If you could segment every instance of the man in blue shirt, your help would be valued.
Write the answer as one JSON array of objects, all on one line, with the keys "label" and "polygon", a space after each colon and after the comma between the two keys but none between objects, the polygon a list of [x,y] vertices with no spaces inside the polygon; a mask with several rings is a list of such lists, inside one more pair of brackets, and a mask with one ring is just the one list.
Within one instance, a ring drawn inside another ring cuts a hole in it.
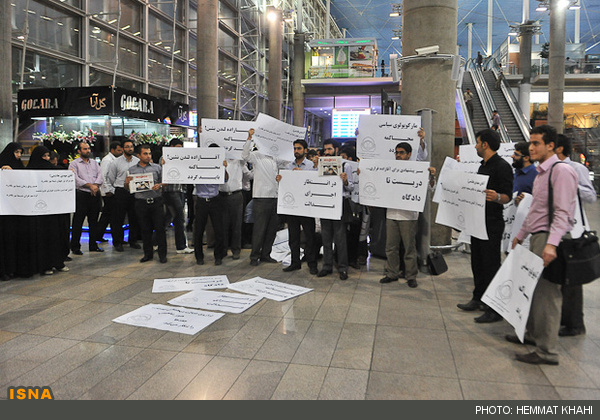
[{"label": "man in blue shirt", "polygon": [[518,205],[523,198],[525,193],[531,194],[534,180],[537,174],[536,166],[531,162],[529,152],[529,142],[520,142],[515,144],[515,150],[512,156],[513,161],[512,165],[515,169],[513,188],[513,193],[517,191],[517,196],[514,202]]}]

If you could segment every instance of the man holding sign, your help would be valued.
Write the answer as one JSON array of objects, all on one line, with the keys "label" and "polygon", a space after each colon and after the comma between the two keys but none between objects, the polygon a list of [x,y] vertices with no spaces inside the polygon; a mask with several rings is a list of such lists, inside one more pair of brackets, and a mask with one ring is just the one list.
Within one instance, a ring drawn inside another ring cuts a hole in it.
[{"label": "man holding sign", "polygon": [[502,317],[496,312],[481,302],[481,298],[501,265],[501,244],[505,224],[503,214],[503,206],[512,199],[513,181],[513,173],[510,165],[497,154],[500,144],[500,137],[498,133],[490,128],[477,133],[475,146],[478,156],[483,159],[477,174],[489,175],[486,191],[485,220],[488,240],[484,240],[471,236],[471,264],[474,280],[474,288],[471,300],[465,304],[458,304],[457,307],[465,311],[473,311],[479,309],[485,309],[485,313],[479,317],[475,318],[475,322],[482,323],[488,323],[500,321]]}]

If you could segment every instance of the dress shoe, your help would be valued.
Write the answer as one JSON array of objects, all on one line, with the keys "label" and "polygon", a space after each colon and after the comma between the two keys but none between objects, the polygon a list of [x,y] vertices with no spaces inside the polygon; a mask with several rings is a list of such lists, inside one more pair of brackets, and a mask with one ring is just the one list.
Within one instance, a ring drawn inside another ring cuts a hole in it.
[{"label": "dress shoe", "polygon": [[115,251],[120,252],[124,252],[124,249],[122,244],[117,244],[119,245],[114,245],[114,247]]},{"label": "dress shoe", "polygon": [[65,257],[64,261],[67,262],[68,261],[72,261],[72,258],[68,256],[66,257]]},{"label": "dress shoe", "polygon": [[83,252],[80,250],[72,250],[72,254],[77,255],[83,255]]},{"label": "dress shoe", "polygon": [[379,282],[383,284],[385,284],[393,282],[398,281],[398,278],[392,278],[385,276],[387,277],[381,278]]},{"label": "dress shoe", "polygon": [[318,270],[317,267],[311,267],[310,266],[309,271],[311,275],[315,275],[318,274]]},{"label": "dress shoe", "polygon": [[53,270],[46,270],[41,274],[46,275],[52,275],[54,274]]},{"label": "dress shoe", "polygon": [[478,323],[491,323],[500,321],[502,318],[499,314],[492,310],[488,310],[482,315],[478,317],[474,318],[475,322]]},{"label": "dress shoe", "polygon": [[411,279],[407,281],[408,286],[412,288],[416,288],[418,285],[416,280],[415,279]]},{"label": "dress shoe", "polygon": [[137,244],[139,243],[134,242],[130,242],[129,245],[131,248],[136,249],[141,249],[141,245]]},{"label": "dress shoe", "polygon": [[251,259],[250,264],[252,266],[257,266],[259,265],[259,261],[256,259]]},{"label": "dress shoe", "polygon": [[196,261],[197,266],[198,265],[204,265],[204,259],[202,258],[198,259]]},{"label": "dress shoe", "polygon": [[104,250],[103,249],[99,247],[96,247],[91,249],[90,248],[89,252],[104,252]]},{"label": "dress shoe", "polygon": [[234,252],[232,256],[233,261],[234,260],[236,260],[240,259],[240,252]]},{"label": "dress shoe", "polygon": [[345,271],[341,271],[340,273],[339,271],[339,276],[340,280],[347,280],[348,278],[348,273]]},{"label": "dress shoe", "polygon": [[168,260],[166,256],[165,257],[161,257],[159,258],[159,262],[163,264],[167,262]]},{"label": "dress shoe", "polygon": [[140,263],[144,263],[148,261],[150,261],[154,258],[152,257],[144,256],[144,257],[140,259]]},{"label": "dress shoe", "polygon": [[215,266],[222,265],[222,259],[215,259],[215,260],[214,264],[217,265]]},{"label": "dress shoe", "polygon": [[278,261],[270,257],[264,257],[266,258],[261,258],[260,261],[266,263],[278,263]]},{"label": "dress shoe", "polygon": [[57,268],[57,271],[63,272],[67,272],[70,271],[69,267],[65,266],[64,266],[60,268]]},{"label": "dress shoe", "polygon": [[187,247],[186,248],[178,250],[176,250],[176,253],[179,254],[189,254],[194,252],[194,250]]},{"label": "dress shoe", "polygon": [[587,332],[586,331],[585,327],[577,328],[568,328],[564,326],[561,326],[559,330],[559,336],[563,337],[566,336],[572,336],[583,335]]},{"label": "dress shoe", "polygon": [[324,277],[332,273],[332,270],[327,270],[323,269],[318,272],[317,277]]},{"label": "dress shoe", "polygon": [[355,269],[360,270],[361,268],[359,263],[357,262],[351,262],[353,263],[349,263],[349,266]]},{"label": "dress shoe", "polygon": [[462,310],[467,311],[474,311],[480,309],[482,305],[482,302],[478,300],[471,300],[465,304],[457,304],[457,307]]},{"label": "dress shoe", "polygon": [[299,270],[301,269],[301,265],[297,264],[292,264],[287,267],[283,268],[283,270],[281,271],[287,272],[296,271],[294,270]]},{"label": "dress shoe", "polygon": [[506,341],[517,344],[524,345],[534,345],[535,347],[535,341],[525,338],[523,344],[516,335],[512,334],[506,334],[505,337]]},{"label": "dress shoe", "polygon": [[530,364],[534,364],[538,365],[540,364],[557,365],[560,363],[557,361],[555,361],[541,358],[536,352],[532,352],[525,354],[516,354],[515,356],[516,360],[522,362]]}]

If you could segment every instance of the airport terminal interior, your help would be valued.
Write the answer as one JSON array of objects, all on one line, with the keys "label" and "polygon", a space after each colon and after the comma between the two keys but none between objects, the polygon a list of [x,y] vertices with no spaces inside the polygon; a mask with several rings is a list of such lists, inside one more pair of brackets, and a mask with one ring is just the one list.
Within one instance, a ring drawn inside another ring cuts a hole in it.
[{"label": "airport terminal interior", "polygon": [[[586,166],[597,193],[600,187],[600,0],[446,0],[456,22],[432,32],[456,31],[456,45],[438,55],[439,44],[403,53],[402,44],[417,46],[413,24],[403,21],[403,12],[420,13],[417,1],[337,0],[0,0],[0,22],[12,32],[2,31],[11,58],[11,87],[0,86],[0,95],[13,104],[13,113],[0,108],[0,144],[19,141],[25,164],[38,144],[54,149],[63,165],[74,159],[74,147],[83,135],[94,137],[93,157],[98,161],[107,154],[110,143],[128,138],[161,146],[178,137],[188,147],[197,147],[202,118],[253,121],[263,112],[306,129],[309,148],[320,149],[327,138],[355,145],[360,114],[406,114],[416,95],[438,100],[431,92],[444,85],[455,103],[441,103],[427,134],[438,171],[445,156],[435,150],[437,144],[455,158],[459,145],[475,145],[475,132],[492,127],[494,107],[500,110],[502,142],[528,141],[530,128],[555,122],[549,90],[558,84],[551,62],[549,7],[560,2],[566,13],[563,114],[563,131],[573,140],[573,160]],[[334,273],[317,278],[303,262],[301,271],[284,272],[281,262],[250,265],[250,249],[244,248],[238,260],[230,253],[216,266],[210,247],[205,250],[206,264],[197,266],[194,254],[177,254],[173,226],[167,228],[168,262],[139,262],[144,252],[128,247],[118,253],[107,230],[101,252],[88,252],[87,233],[82,236],[82,255],[69,254],[68,271],[0,281],[0,399],[7,399],[10,386],[49,386],[56,400],[600,400],[600,280],[583,286],[586,333],[559,338],[559,365],[533,365],[515,361],[515,354],[533,351],[535,347],[508,342],[504,336],[515,331],[509,322],[475,323],[482,311],[463,312],[455,305],[469,301],[473,290],[470,247],[459,241],[459,231],[451,230],[450,244],[431,238],[444,252],[448,271],[435,276],[423,265],[412,288],[405,279],[381,285],[386,260],[379,252],[370,252],[365,265],[349,269],[346,281]],[[306,294],[280,301],[265,298],[240,314],[229,313],[194,335],[117,323],[113,320],[148,304],[165,304],[186,292],[152,293],[155,279],[226,275],[230,284],[257,277],[311,289]],[[421,60],[443,60],[444,81],[432,70],[420,91],[411,90],[409,69]],[[600,200],[583,204],[592,230],[600,230]],[[216,34],[217,51],[202,52],[202,39]],[[462,94],[467,87],[475,93],[474,108],[469,110]],[[210,29],[200,9],[217,13]],[[439,128],[436,118],[449,118],[450,126]],[[4,121],[12,119],[14,127],[6,134]],[[480,66],[475,59],[479,51],[486,57]],[[208,95],[207,85],[216,88],[214,97]],[[137,98],[157,108],[141,107]],[[187,232],[188,243],[194,247],[192,233]],[[276,10],[275,25],[268,15]]]}]

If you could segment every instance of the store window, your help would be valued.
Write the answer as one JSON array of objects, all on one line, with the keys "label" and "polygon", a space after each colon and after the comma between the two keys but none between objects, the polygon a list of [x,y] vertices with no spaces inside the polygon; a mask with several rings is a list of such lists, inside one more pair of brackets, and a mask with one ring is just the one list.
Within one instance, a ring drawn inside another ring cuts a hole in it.
[{"label": "store window", "polygon": [[[88,49],[91,62],[109,67],[114,66],[116,53],[116,45],[117,39],[116,34],[95,26],[90,29],[90,39]],[[118,70],[125,73],[130,73],[141,77],[142,45],[123,36],[119,36],[118,45],[119,51]]]},{"label": "store window", "polygon": [[[23,88],[43,88],[70,87],[79,86],[81,82],[81,76],[82,66],[78,64],[55,58],[48,57],[31,51],[27,51],[26,55],[23,78]],[[21,77],[20,70],[22,55],[22,49],[13,47],[12,50],[12,90],[15,95],[20,87],[20,81]]]},{"label": "store window", "polygon": [[173,38],[175,35],[175,54],[178,55],[183,56],[183,49],[185,38],[184,31],[176,27],[173,33],[173,24],[151,13],[149,16],[148,21],[149,29],[148,40],[150,44],[167,52],[170,54],[172,52],[173,44]]},{"label": "store window", "polygon": [[26,26],[26,19],[28,23],[29,32],[27,40],[28,44],[45,48],[76,56],[80,56],[80,44],[81,22],[77,16],[71,15],[66,11],[46,4],[31,0],[29,4],[28,10],[26,10],[26,2],[22,1],[11,2],[13,7],[11,17],[11,24],[14,37],[23,37],[20,33]]},{"label": "store window", "polygon": [[185,90],[184,77],[184,64],[178,60],[173,60],[173,67],[171,61],[171,57],[154,51],[149,51],[148,66],[148,79],[153,83],[169,86],[171,82],[171,68],[173,69],[172,82],[171,87],[176,89]]},{"label": "store window", "polygon": [[120,21],[118,16],[119,6],[119,0],[93,0],[88,3],[88,12],[95,18],[103,21],[115,27],[119,22],[121,30],[136,36],[141,36],[142,32],[142,19],[141,4],[132,0],[120,0],[121,4],[121,12]]},{"label": "store window", "polygon": [[[113,75],[93,68],[91,68],[89,75],[89,86],[108,86],[113,84]],[[115,81],[115,85],[122,88],[132,90],[139,92],[143,92],[143,83],[133,80],[117,75]]]}]

